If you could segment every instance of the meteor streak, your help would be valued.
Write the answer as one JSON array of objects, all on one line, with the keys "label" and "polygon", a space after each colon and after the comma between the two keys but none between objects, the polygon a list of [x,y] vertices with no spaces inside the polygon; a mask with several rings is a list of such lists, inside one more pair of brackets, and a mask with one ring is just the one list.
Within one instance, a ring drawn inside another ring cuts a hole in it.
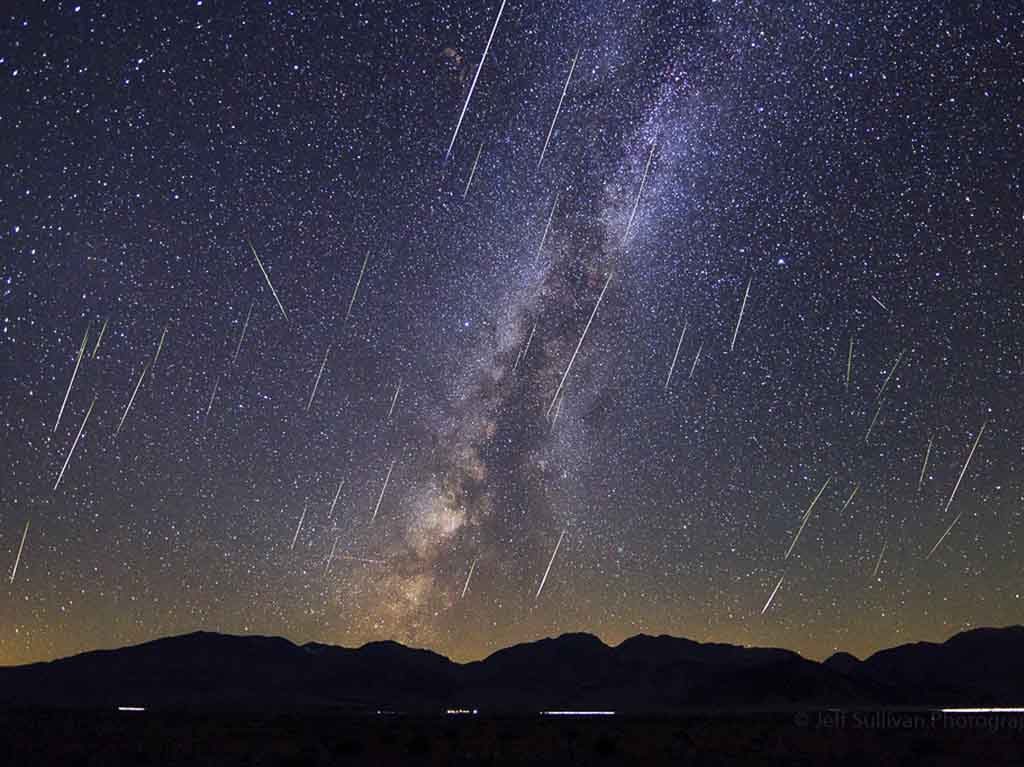
[{"label": "meteor streak", "polygon": [[554,560],[566,531],[563,529],[552,555],[539,587],[534,599],[538,599],[544,586],[552,566]]},{"label": "meteor streak", "polygon": [[607,289],[612,277],[612,273],[609,273],[608,277],[581,336],[568,365],[565,370],[547,411],[546,415],[550,416],[551,411],[554,407],[568,375],[576,358],[591,324]]},{"label": "meteor streak", "polygon": [[309,411],[313,402],[319,384],[323,373],[331,346],[332,345],[328,345],[325,352],[322,362],[317,375],[308,401],[306,410]]},{"label": "meteor streak", "polygon": [[872,576],[872,578],[876,578],[883,558],[886,550],[887,544],[887,538],[883,544],[882,549],[878,557]]},{"label": "meteor streak", "polygon": [[465,597],[466,593],[468,589],[469,583],[475,568],[478,558],[477,556],[473,561],[465,582],[464,588],[461,595],[460,599]]},{"label": "meteor streak", "polygon": [[[971,460],[983,434],[987,424],[987,419],[981,427],[950,496],[944,509],[943,514],[947,513],[968,467]],[[964,512],[962,510],[956,517],[929,552],[925,559],[929,559],[935,551],[957,523]]]},{"label": "meteor streak", "polygon": [[692,379],[694,371],[699,361],[703,345],[702,341],[698,349],[692,364],[689,374],[688,378]]},{"label": "meteor streak", "polygon": [[934,438],[934,434],[929,440],[919,478],[918,489],[917,487],[919,493],[923,484],[923,483]]},{"label": "meteor streak", "polygon": [[546,241],[553,218],[553,216],[557,207],[560,191],[556,191],[551,210],[536,254],[535,259],[539,259],[544,245]]},{"label": "meteor streak", "polygon": [[905,350],[901,350],[901,351],[895,362],[889,372],[876,398],[876,402],[880,401],[896,369],[899,365],[904,355]]},{"label": "meteor streak", "polygon": [[81,343],[73,373],[68,385],[54,428],[54,434],[57,430],[67,403],[67,402],[80,365],[84,355],[89,333],[88,327]]},{"label": "meteor streak", "polygon": [[730,347],[730,352],[733,351],[740,326],[744,313],[752,281],[752,276],[748,281],[735,328]]},{"label": "meteor streak", "polygon": [[502,0],[502,2],[495,20],[482,56],[478,66],[449,144],[446,151],[445,160],[447,161],[450,156],[451,152],[460,130],[466,112],[476,86],[481,71],[488,53],[497,27],[506,4],[507,0]]},{"label": "meteor streak", "polygon": [[145,375],[149,367],[149,363],[145,363],[143,367],[136,385],[123,413],[117,428],[115,431],[115,436],[118,434],[134,401]]},{"label": "meteor streak", "polygon": [[59,485],[66,470],[77,445],[81,437],[85,427],[96,401],[95,396],[89,407],[74,441],[71,447],[53,488],[55,491]]},{"label": "meteor streak", "polygon": [[358,293],[368,261],[369,252],[367,252],[358,277],[356,285],[348,306],[345,319],[348,320],[351,314],[352,309]]},{"label": "meteor streak", "polygon": [[480,157],[484,145],[482,141],[481,143],[472,166],[471,171],[464,190],[463,199],[465,200],[468,194],[469,189],[475,174]]},{"label": "meteor streak", "polygon": [[236,349],[233,356],[232,363],[236,363],[241,347],[242,343],[244,340],[254,304],[254,301],[251,303],[245,319],[241,333],[236,346]]},{"label": "meteor streak", "polygon": [[305,504],[294,534],[293,539],[290,546],[290,550],[294,550],[294,548],[306,514],[306,507]]},{"label": "meteor streak", "polygon": [[93,350],[91,357],[94,360],[104,336],[106,330],[109,322],[109,317],[105,319]]},{"label": "meteor streak", "polygon": [[285,320],[289,321],[285,310],[271,282],[268,274],[263,264],[250,241],[249,246],[270,289]]},{"label": "meteor streak", "polygon": [[395,461],[393,460],[389,468],[383,485],[374,510],[373,514],[371,518],[371,523],[375,520],[388,485],[392,471],[395,465]]},{"label": "meteor streak", "polygon": [[578,49],[572,61],[565,84],[549,129],[545,143],[537,165],[539,171],[545,155],[557,120],[575,68],[580,51]]},{"label": "meteor streak", "polygon": [[396,404],[401,387],[401,382],[399,382],[397,386],[386,417],[388,419],[390,419]]},{"label": "meteor streak", "polygon": [[10,578],[10,583],[13,584],[19,565],[26,539],[29,526],[29,522],[27,519],[23,534],[14,565]]},{"label": "meteor streak", "polygon": [[651,162],[656,148],[656,144],[652,144],[650,152],[647,160],[639,189],[622,240],[621,246],[624,246],[628,238],[638,207],[641,197],[645,187]]},{"label": "meteor streak", "polygon": [[788,559],[805,526],[809,520],[813,509],[818,500],[830,482],[832,477],[829,477],[810,504],[804,515],[801,525],[793,539],[784,559]]},{"label": "meteor streak", "polygon": [[782,584],[784,578],[784,574],[779,580],[775,588],[771,593],[761,612],[762,616],[766,612],[769,607],[774,599],[778,591]]},{"label": "meteor streak", "polygon": [[684,321],[684,326],[678,340],[673,358],[666,380],[663,391],[667,391],[675,368],[679,353],[687,328],[687,323]]}]

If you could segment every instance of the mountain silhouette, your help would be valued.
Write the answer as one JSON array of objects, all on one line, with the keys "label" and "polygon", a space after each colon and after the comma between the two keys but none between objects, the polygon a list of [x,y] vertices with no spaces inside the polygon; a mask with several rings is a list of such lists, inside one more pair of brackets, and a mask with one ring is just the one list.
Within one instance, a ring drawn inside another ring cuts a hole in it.
[{"label": "mountain silhouette", "polygon": [[297,645],[283,638],[198,632],[113,650],[94,651],[50,662],[0,668],[0,707],[104,707],[278,709],[325,707],[344,710],[433,713],[453,708],[476,709],[483,713],[535,713],[546,710],[611,710],[623,713],[667,713],[707,709],[772,709],[811,706],[901,705],[932,706],[1019,705],[1024,682],[1024,626],[969,630],[942,643],[916,642],[880,651],[863,660],[839,652],[820,664],[787,650],[699,642],[668,636],[637,635],[614,647],[589,634],[569,634],[504,648],[481,660],[460,665],[434,652],[406,647],[394,642],[374,642],[355,649],[316,643]]}]

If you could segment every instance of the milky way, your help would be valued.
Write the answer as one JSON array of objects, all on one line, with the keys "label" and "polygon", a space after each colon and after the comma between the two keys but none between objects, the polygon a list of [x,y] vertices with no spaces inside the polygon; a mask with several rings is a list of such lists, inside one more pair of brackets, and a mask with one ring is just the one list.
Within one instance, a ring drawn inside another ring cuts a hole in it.
[{"label": "milky way", "polygon": [[1022,508],[1021,301],[1024,16],[1008,4],[744,3],[513,2],[489,3],[236,4],[56,3],[4,18],[0,30],[2,321],[0,556],[10,567],[0,608],[0,663],[24,662],[201,628],[349,644],[391,638],[466,659],[534,637],[582,629],[613,643],[638,632],[793,648],[814,657],[948,635],[967,626],[1020,622]]}]

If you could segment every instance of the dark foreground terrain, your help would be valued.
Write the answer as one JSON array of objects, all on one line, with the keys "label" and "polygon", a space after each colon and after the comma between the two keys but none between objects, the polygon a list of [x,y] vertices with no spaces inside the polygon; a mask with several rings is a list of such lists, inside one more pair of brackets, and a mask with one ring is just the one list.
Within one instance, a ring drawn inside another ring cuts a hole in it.
[{"label": "dark foreground terrain", "polygon": [[416,764],[457,765],[592,765],[615,764],[648,765],[842,764],[855,765],[1018,765],[1024,761],[1024,714],[944,715],[940,712],[878,709],[834,713],[826,710],[737,714],[694,714],[660,718],[612,717],[521,717],[333,715],[323,711],[309,714],[270,714],[28,710],[0,712],[0,755],[10,765],[393,765]]}]

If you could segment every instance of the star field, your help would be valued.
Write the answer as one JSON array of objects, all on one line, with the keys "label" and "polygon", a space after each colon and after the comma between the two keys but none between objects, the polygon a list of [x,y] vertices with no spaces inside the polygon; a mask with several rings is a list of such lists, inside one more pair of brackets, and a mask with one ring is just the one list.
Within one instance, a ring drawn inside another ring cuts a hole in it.
[{"label": "star field", "polygon": [[532,2],[484,3],[82,2],[9,9],[0,23],[0,459],[1,665],[27,662],[204,628],[352,645],[389,638],[467,660],[537,636],[587,630],[612,643],[641,632],[793,649],[816,658],[1021,621],[1024,421],[1020,410],[1024,120],[1024,12],[1003,3]]}]

